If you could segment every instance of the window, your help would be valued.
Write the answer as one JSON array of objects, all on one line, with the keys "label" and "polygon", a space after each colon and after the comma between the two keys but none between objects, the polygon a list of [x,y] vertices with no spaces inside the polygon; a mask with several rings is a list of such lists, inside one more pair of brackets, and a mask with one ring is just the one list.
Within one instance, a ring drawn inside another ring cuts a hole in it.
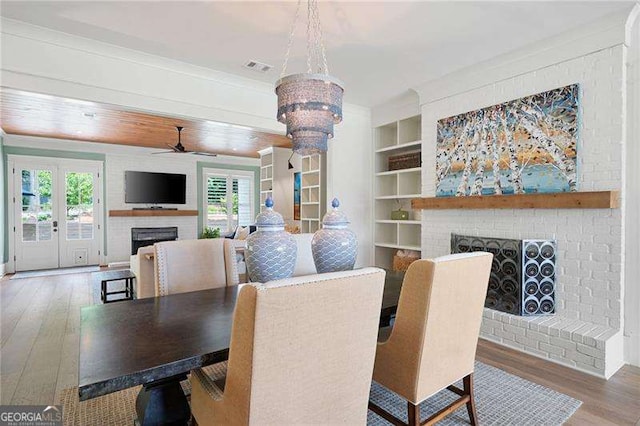
[{"label": "window", "polygon": [[205,227],[218,228],[223,232],[232,231],[237,225],[246,226],[254,223],[254,173],[250,172],[215,170],[205,170],[204,178],[205,204]]}]

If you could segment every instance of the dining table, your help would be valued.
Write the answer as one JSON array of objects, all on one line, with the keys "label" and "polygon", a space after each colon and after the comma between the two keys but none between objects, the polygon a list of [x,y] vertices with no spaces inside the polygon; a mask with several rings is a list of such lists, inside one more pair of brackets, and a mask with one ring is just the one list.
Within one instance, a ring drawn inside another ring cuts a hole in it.
[{"label": "dining table", "polygon": [[[80,402],[142,384],[136,400],[137,423],[143,425],[174,425],[187,424],[191,416],[189,404],[180,384],[191,370],[227,360],[235,305],[238,293],[242,285],[205,290],[84,307],[81,311],[79,373],[78,393]],[[379,326],[388,326],[396,312],[402,281],[402,274],[390,271],[386,274]]]}]

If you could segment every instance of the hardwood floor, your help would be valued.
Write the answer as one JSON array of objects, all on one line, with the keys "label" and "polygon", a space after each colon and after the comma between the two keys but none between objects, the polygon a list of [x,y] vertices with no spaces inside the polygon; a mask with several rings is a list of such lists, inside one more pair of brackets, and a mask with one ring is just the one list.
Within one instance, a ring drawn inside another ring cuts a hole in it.
[{"label": "hardwood floor", "polygon": [[[10,280],[8,276],[0,279],[0,404],[51,404],[56,400],[62,390],[77,385],[80,307],[92,304],[91,283],[91,273],[76,274]],[[583,405],[569,421],[568,425],[632,425],[640,423],[640,368],[625,366],[607,381],[481,340],[479,344],[477,358],[483,362],[583,401]]]}]

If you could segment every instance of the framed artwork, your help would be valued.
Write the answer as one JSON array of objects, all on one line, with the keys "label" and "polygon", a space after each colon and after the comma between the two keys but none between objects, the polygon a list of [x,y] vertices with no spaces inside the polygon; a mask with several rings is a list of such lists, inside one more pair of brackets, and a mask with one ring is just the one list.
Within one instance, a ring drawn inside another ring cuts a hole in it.
[{"label": "framed artwork", "polygon": [[295,172],[294,175],[294,197],[293,195],[294,220],[301,220],[301,172]]},{"label": "framed artwork", "polygon": [[567,192],[576,190],[576,167],[579,118],[579,86],[575,84],[560,88],[439,120],[437,124],[436,181],[436,196],[456,196]]}]

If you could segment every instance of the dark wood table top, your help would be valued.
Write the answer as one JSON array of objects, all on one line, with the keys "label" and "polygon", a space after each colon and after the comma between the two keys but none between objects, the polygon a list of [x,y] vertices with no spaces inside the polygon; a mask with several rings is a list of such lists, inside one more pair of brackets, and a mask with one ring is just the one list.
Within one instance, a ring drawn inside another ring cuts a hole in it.
[{"label": "dark wood table top", "polygon": [[[79,400],[86,400],[130,387],[186,373],[193,369],[227,360],[234,307],[239,286],[207,290],[86,307],[81,310],[81,328],[79,374]],[[389,317],[395,313],[402,282],[394,273],[387,275],[380,317]]]}]

